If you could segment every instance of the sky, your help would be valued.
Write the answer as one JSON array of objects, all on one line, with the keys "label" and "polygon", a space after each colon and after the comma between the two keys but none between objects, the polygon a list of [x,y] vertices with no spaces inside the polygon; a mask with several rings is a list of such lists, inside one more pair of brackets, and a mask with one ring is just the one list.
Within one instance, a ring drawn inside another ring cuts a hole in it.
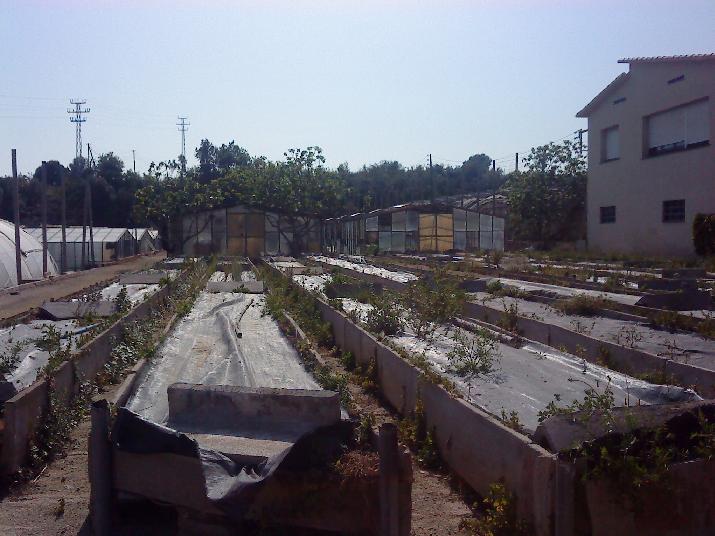
[{"label": "sky", "polygon": [[526,153],[531,147],[571,136],[587,122],[574,115],[613,78],[628,68],[616,61],[624,57],[715,52],[715,0],[452,0],[430,1],[386,0],[268,0],[251,2],[220,0],[0,0],[0,175],[10,174],[11,148],[17,149],[19,172],[31,172],[45,159],[69,163],[75,155],[75,125],[69,121],[70,98],[85,100],[90,111],[81,133],[95,156],[112,150],[131,168],[134,149],[137,171],[145,171],[151,162],[176,158],[182,148],[177,116],[188,116],[186,140],[188,163],[194,163],[194,149],[204,137],[219,145],[233,140],[253,154],[279,160],[288,148],[320,145],[331,168],[346,162],[352,170],[384,160],[397,160],[406,166],[426,164],[430,152],[435,163],[457,165],[474,153],[487,153],[506,171],[513,169],[515,152]]}]

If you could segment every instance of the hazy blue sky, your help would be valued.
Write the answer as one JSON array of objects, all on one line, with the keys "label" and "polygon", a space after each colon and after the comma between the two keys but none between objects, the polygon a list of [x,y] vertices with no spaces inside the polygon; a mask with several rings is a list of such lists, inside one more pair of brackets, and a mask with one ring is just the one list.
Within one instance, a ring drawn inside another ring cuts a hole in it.
[{"label": "hazy blue sky", "polygon": [[180,136],[175,125],[177,114],[190,117],[186,148],[193,161],[193,149],[203,137],[218,143],[234,140],[253,153],[278,159],[288,147],[321,145],[331,167],[345,161],[352,167],[394,158],[406,165],[424,164],[430,151],[438,163],[460,162],[473,153],[484,152],[512,168],[514,152],[567,136],[586,123],[573,115],[626,66],[615,63],[621,57],[715,51],[715,0],[612,0],[336,1],[271,1],[253,2],[157,0],[0,0],[0,175],[10,172],[10,148],[17,148],[20,171],[31,171],[45,158],[69,162],[75,154],[75,133],[66,111],[70,98],[83,97],[92,110],[82,132],[96,154],[113,150],[130,166],[132,149],[136,149],[138,171],[144,171],[152,160],[174,158],[180,151]]}]

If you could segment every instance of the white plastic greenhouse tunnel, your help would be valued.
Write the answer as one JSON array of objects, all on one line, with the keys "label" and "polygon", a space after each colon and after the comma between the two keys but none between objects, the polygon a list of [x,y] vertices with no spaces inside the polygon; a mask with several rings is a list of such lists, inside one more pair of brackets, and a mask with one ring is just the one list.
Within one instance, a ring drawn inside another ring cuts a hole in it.
[{"label": "white plastic greenhouse tunnel", "polygon": [[[15,231],[13,222],[0,219],[0,289],[16,286],[18,283],[16,274]],[[21,265],[22,281],[33,281],[43,279],[42,244],[21,228],[20,233]],[[58,269],[54,260],[48,251],[48,275],[58,275]]]}]

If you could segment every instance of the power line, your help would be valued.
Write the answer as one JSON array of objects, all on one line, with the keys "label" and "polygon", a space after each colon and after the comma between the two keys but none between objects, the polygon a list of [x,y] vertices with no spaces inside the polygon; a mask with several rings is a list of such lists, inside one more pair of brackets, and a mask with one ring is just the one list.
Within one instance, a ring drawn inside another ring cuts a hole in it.
[{"label": "power line", "polygon": [[86,104],[86,101],[74,100],[70,100],[70,103],[75,106],[74,110],[68,108],[67,113],[74,114],[74,117],[70,117],[70,121],[76,124],[76,158],[82,158],[82,141],[81,126],[83,122],[86,122],[86,118],[82,117],[85,114],[90,112],[90,108],[82,108],[82,106]]}]

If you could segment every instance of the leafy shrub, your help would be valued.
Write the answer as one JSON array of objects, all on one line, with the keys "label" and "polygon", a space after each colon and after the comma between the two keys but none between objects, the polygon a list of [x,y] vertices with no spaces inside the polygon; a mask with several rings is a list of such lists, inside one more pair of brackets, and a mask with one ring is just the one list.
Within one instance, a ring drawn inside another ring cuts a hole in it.
[{"label": "leafy shrub", "polygon": [[380,296],[376,296],[371,300],[372,308],[368,311],[365,322],[368,329],[374,333],[387,335],[388,336],[397,334],[403,328],[403,322],[399,305],[389,294],[386,293]]},{"label": "leafy shrub", "polygon": [[408,287],[403,296],[403,304],[407,312],[407,322],[417,337],[426,340],[431,340],[437,328],[441,325],[450,323],[462,312],[466,298],[465,292],[451,279],[447,275],[444,269],[436,269],[433,280],[422,278]]},{"label": "leafy shrub", "polygon": [[464,330],[458,329],[454,337],[455,345],[448,355],[449,365],[449,370],[460,376],[466,377],[493,372],[495,360],[499,357],[497,341],[488,331],[479,328],[473,335]]},{"label": "leafy shrub", "polygon": [[693,222],[692,237],[695,250],[698,255],[703,256],[715,255],[715,214],[707,214],[697,213]]}]

